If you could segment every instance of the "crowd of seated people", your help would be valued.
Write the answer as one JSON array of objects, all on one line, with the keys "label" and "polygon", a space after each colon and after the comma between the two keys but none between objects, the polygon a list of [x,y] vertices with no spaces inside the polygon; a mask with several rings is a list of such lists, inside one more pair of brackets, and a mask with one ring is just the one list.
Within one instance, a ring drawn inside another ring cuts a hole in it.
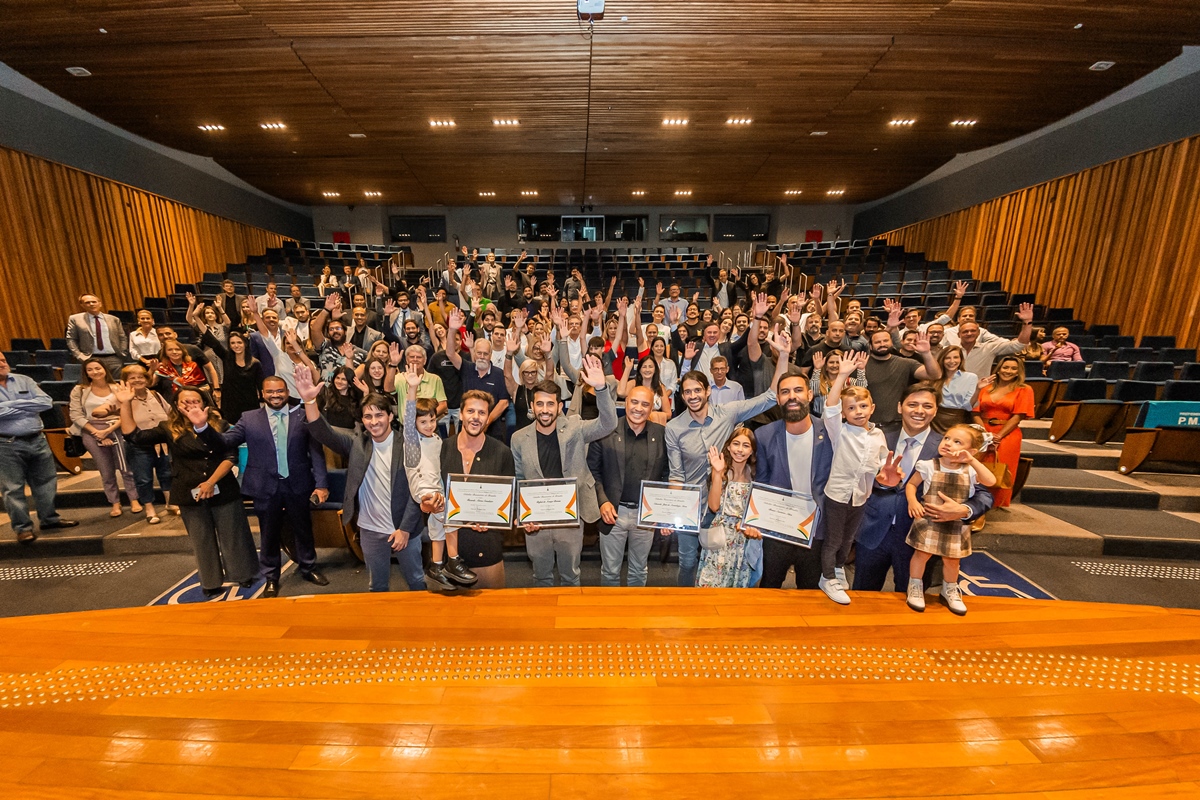
[{"label": "crowd of seated people", "polygon": [[[943,601],[956,613],[966,613],[953,574],[958,559],[970,553],[970,525],[991,507],[1008,505],[1020,450],[1020,422],[1033,414],[1024,364],[1079,359],[1066,327],[1038,346],[1032,304],[1019,304],[1012,339],[979,326],[976,307],[962,305],[968,283],[953,283],[935,314],[886,298],[878,309],[845,295],[845,280],[801,282],[785,254],[762,270],[721,267],[708,255],[682,282],[646,280],[635,272],[593,286],[578,267],[563,278],[522,258],[506,262],[464,250],[442,273],[346,267],[340,277],[326,269],[308,285],[268,283],[260,296],[240,294],[232,278],[207,297],[188,292],[186,319],[197,345],[179,341],[178,331],[142,308],[128,333],[95,295],[84,295],[65,332],[71,353],[84,368],[70,403],[70,418],[97,466],[113,516],[122,513],[120,491],[155,524],[154,476],[193,541],[204,591],[215,596],[224,584],[267,580],[266,596],[279,593],[282,530],[290,530],[301,579],[324,585],[313,544],[310,504],[328,499],[327,449],[345,463],[344,517],[358,532],[372,592],[388,590],[394,558],[409,588],[504,587],[503,532],[445,525],[445,478],[460,473],[578,480],[580,523],[566,527],[524,526],[524,540],[538,586],[579,585],[584,530],[598,529],[603,585],[646,585],[649,553],[666,541],[675,542],[680,586],[780,587],[791,569],[799,588],[821,588],[835,603],[850,603],[847,589],[882,590],[889,572],[914,609],[924,610],[923,564],[932,555],[944,559]],[[22,542],[36,538],[23,491],[30,485],[42,529],[71,525],[54,511],[54,466],[38,439],[49,396],[0,362],[0,475],[10,516]],[[638,488],[644,479],[705,486],[706,535],[641,528],[637,525]],[[740,524],[752,481],[794,492],[810,511],[808,548]],[[852,588],[843,570],[849,545],[857,540],[857,567]],[[256,562],[245,502],[258,518],[262,538]],[[233,476],[241,445],[247,452],[244,471]]]}]

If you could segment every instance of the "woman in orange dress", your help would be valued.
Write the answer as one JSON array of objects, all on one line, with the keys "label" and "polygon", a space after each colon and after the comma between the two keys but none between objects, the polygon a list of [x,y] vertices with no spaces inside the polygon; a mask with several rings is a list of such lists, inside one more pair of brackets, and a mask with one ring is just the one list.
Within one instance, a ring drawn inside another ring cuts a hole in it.
[{"label": "woman in orange dress", "polygon": [[[980,381],[978,403],[975,410],[975,420],[993,435],[995,449],[981,460],[989,467],[998,462],[1004,464],[1007,472],[1004,482],[1010,487],[1015,476],[1021,454],[1022,434],[1019,426],[1021,421],[1034,416],[1034,401],[1032,389],[1026,385],[1023,360],[1013,356],[1006,356],[996,363],[994,374]],[[1011,503],[1012,489],[997,487],[991,489],[995,508],[1008,507]]]}]

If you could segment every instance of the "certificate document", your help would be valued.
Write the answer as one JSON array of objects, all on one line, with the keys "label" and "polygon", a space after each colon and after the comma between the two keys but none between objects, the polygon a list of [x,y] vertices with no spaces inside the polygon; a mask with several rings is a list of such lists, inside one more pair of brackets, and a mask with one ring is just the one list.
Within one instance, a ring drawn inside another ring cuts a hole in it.
[{"label": "certificate document", "polygon": [[649,528],[661,527],[687,532],[698,532],[700,528],[703,487],[699,485],[674,485],[664,482],[642,481],[639,508],[638,527]]},{"label": "certificate document", "polygon": [[518,482],[518,524],[534,523],[544,526],[576,526],[579,522],[577,503],[577,478],[564,478],[558,479],[522,480]]},{"label": "certificate document", "polygon": [[446,524],[447,528],[477,525],[501,529],[511,529],[516,479],[512,477],[479,475],[452,474],[447,476],[446,487]]},{"label": "certificate document", "polygon": [[794,492],[753,482],[742,525],[758,528],[764,536],[811,549],[811,534],[816,511],[813,501]]}]

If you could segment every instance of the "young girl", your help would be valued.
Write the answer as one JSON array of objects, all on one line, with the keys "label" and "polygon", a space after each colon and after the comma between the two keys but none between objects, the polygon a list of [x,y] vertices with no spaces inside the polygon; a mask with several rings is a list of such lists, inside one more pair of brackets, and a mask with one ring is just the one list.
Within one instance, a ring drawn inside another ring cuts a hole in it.
[{"label": "young girl", "polygon": [[840,361],[838,373],[830,389],[823,413],[827,432],[834,451],[823,507],[825,539],[821,553],[822,573],[819,586],[832,601],[844,605],[850,604],[844,567],[875,481],[894,486],[899,482],[894,461],[889,453],[884,432],[869,422],[875,407],[867,388],[844,385],[851,374],[867,365],[868,353],[860,353],[852,357],[848,354]]},{"label": "young girl", "polygon": [[955,425],[946,432],[939,445],[937,459],[918,461],[905,488],[910,516],[915,519],[906,540],[915,550],[910,563],[910,577],[907,592],[907,605],[916,612],[923,612],[925,608],[924,589],[922,578],[926,564],[932,554],[943,558],[943,585],[939,600],[955,614],[961,616],[967,613],[957,582],[960,559],[971,554],[970,526],[960,521],[931,522],[925,518],[924,508],[918,498],[918,484],[924,497],[937,497],[941,495],[960,504],[973,495],[977,483],[989,487],[995,484],[994,475],[976,457],[977,452],[987,444],[985,432],[977,426]]},{"label": "young girl", "polygon": [[707,502],[709,510],[717,514],[710,526],[722,529],[724,535],[723,546],[718,549],[703,549],[700,556],[696,585],[703,587],[746,588],[753,585],[757,566],[761,567],[761,542],[750,542],[739,526],[744,515],[757,463],[757,445],[755,435],[746,427],[738,427],[733,432],[720,453],[715,447],[709,447],[709,461],[711,468],[711,481]]},{"label": "young girl", "polygon": [[474,585],[479,579],[463,562],[458,553],[457,530],[447,531],[444,525],[444,499],[430,507],[425,506],[422,499],[432,494],[442,498],[441,471],[441,458],[442,440],[437,434],[436,401],[428,398],[416,398],[422,375],[410,364],[404,375],[408,388],[404,417],[404,462],[412,496],[429,513],[428,528],[432,549],[431,563],[426,572],[427,578],[447,589],[455,589],[456,585],[467,587]]}]

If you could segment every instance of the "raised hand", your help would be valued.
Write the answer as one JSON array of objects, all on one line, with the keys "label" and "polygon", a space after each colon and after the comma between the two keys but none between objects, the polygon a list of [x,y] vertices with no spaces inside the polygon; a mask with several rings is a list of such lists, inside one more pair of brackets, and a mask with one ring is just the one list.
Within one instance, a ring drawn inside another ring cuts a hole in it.
[{"label": "raised hand", "polygon": [[403,353],[398,343],[393,342],[389,344],[389,359],[391,366],[398,367],[403,357]]},{"label": "raised hand", "polygon": [[977,386],[980,391],[986,390],[991,388],[997,383],[997,378],[995,374],[990,374],[978,380]]},{"label": "raised hand", "polygon": [[452,331],[456,329],[461,329],[463,325],[463,315],[460,309],[455,308],[450,311],[448,318],[448,331]]},{"label": "raised hand", "polygon": [[462,332],[462,339],[463,347],[469,351],[473,351],[473,347],[475,340],[474,334],[464,329]]},{"label": "raised hand", "polygon": [[509,357],[514,357],[520,347],[520,342],[518,332],[515,325],[507,331],[506,342],[506,352]]},{"label": "raised hand", "polygon": [[870,356],[868,352],[862,351],[856,353],[852,359],[856,370],[864,370],[869,362]]},{"label": "raised hand", "polygon": [[673,327],[678,325],[683,314],[677,305],[670,310],[669,317],[670,322]]},{"label": "raised hand", "polygon": [[901,469],[901,457],[893,451],[889,451],[884,463],[876,477],[877,482],[884,486],[893,487],[898,486],[903,479],[903,475]]},{"label": "raised hand", "polygon": [[617,300],[616,307],[618,314],[623,315],[627,313],[629,302],[628,298],[622,297]]},{"label": "raised hand", "polygon": [[383,310],[385,316],[390,316],[398,311],[394,300],[390,298],[384,303]]},{"label": "raised hand", "polygon": [[549,331],[545,331],[540,339],[537,343],[542,352],[544,357],[549,356],[552,346],[552,338]]},{"label": "raised hand", "polygon": [[297,393],[301,400],[306,402],[315,399],[319,394],[325,383],[314,383],[311,375],[311,371],[307,369],[297,369],[294,375],[294,382],[296,387]]},{"label": "raised hand", "polygon": [[324,300],[324,309],[332,314],[335,310],[340,307],[340,294],[335,292],[326,296]]},{"label": "raised hand", "polygon": [[904,309],[898,301],[884,299],[884,307],[888,312],[888,316],[886,326],[890,328],[899,326],[904,313]]},{"label": "raised hand", "polygon": [[853,373],[858,369],[858,363],[857,358],[843,357],[839,364],[838,372],[839,376],[847,377]]},{"label": "raised hand", "polygon": [[371,389],[365,381],[360,377],[356,376],[354,379],[354,384],[365,397],[371,394]]},{"label": "raised hand", "polygon": [[780,358],[785,358],[791,353],[791,336],[786,332],[781,332],[777,333],[773,332],[768,335],[768,342]]},{"label": "raised hand", "polygon": [[644,289],[645,283],[644,278],[640,277],[638,277],[638,284],[640,288]]},{"label": "raised hand", "polygon": [[712,267],[711,266],[713,262],[714,258],[712,254],[708,254],[706,260],[706,266]]},{"label": "raised hand", "polygon": [[791,325],[799,325],[802,317],[802,310],[799,303],[789,305],[786,315]]},{"label": "raised hand", "polygon": [[838,280],[834,279],[827,284],[827,293],[829,298],[836,298],[840,296],[846,287],[847,283],[843,280],[839,285]]},{"label": "raised hand", "polygon": [[660,281],[656,283],[656,297],[660,297],[663,293],[664,288],[662,282]]},{"label": "raised hand", "polygon": [[811,299],[815,303],[820,304],[821,301],[823,285],[818,282],[813,284],[809,294]]},{"label": "raised hand", "polygon": [[114,398],[118,403],[122,404],[131,402],[135,395],[133,390],[122,384],[117,384],[112,387],[112,393]]},{"label": "raised hand", "polygon": [[684,354],[686,360],[691,361],[695,359],[697,352],[697,344],[695,340],[686,342]]},{"label": "raised hand", "polygon": [[708,453],[708,459],[714,475],[723,474],[726,468],[725,460],[721,451],[714,446],[710,446]]},{"label": "raised hand", "polygon": [[185,297],[187,301],[189,306],[195,305],[196,301],[196,297],[193,292],[189,291],[185,293]]},{"label": "raised hand", "polygon": [[597,391],[602,390],[605,386],[605,377],[602,364],[595,356],[587,355],[583,358],[580,370],[580,375],[585,383]]},{"label": "raised hand", "polygon": [[691,305],[697,305],[700,295],[699,290],[693,293],[691,301]]},{"label": "raised hand", "polygon": [[824,354],[819,351],[813,351],[812,362],[814,374],[820,374],[822,371],[826,361]]},{"label": "raised hand", "polygon": [[421,381],[422,376],[412,364],[407,364],[404,376],[408,389],[408,399],[415,399],[417,390]]},{"label": "raised hand", "polygon": [[202,427],[208,424],[208,411],[207,407],[196,405],[192,405],[183,410],[184,415],[194,427]]},{"label": "raised hand", "polygon": [[756,319],[765,315],[768,309],[768,301],[766,293],[756,293],[752,309],[752,317]]},{"label": "raised hand", "polygon": [[634,359],[630,357],[626,356],[623,363],[624,365],[624,370],[623,374],[627,376],[632,376],[632,371],[634,364]]},{"label": "raised hand", "polygon": [[969,283],[966,281],[960,280],[955,283],[953,291],[956,298],[961,299],[966,293],[969,287]]},{"label": "raised hand", "polygon": [[1034,309],[1033,304],[1029,303],[1020,304],[1017,316],[1023,323],[1028,324],[1032,323],[1034,315]]},{"label": "raised hand", "polygon": [[931,352],[931,346],[927,332],[922,331],[917,333],[916,339],[914,345],[914,351],[921,354],[927,354]]}]

